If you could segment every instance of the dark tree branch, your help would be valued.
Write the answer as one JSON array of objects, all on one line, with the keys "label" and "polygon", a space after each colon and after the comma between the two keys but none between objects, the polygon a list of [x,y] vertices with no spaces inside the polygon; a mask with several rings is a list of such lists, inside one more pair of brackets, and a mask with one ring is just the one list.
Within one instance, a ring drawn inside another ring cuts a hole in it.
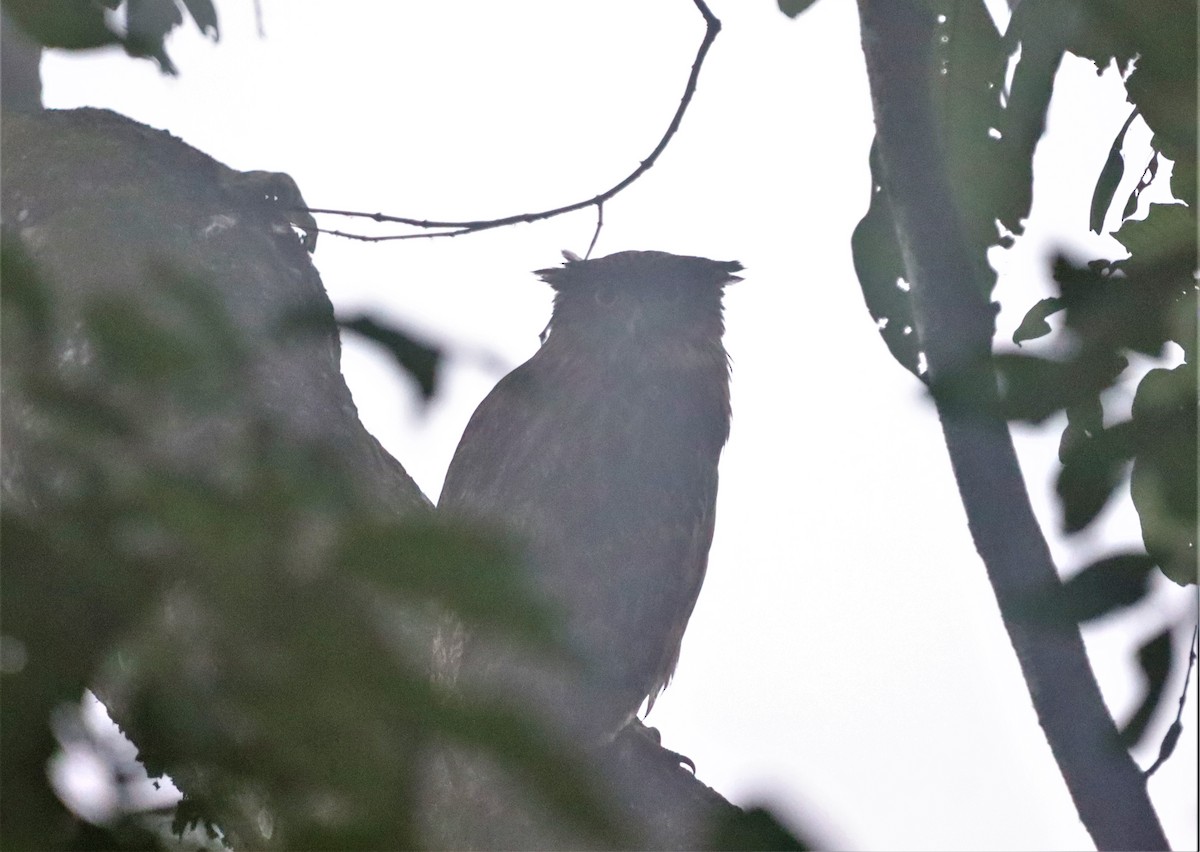
[{"label": "dark tree branch", "polygon": [[[1032,623],[1019,617],[1021,601],[1061,584],[1049,550],[1032,510],[1006,421],[981,411],[964,412],[940,398],[938,412],[972,536],[985,565],[1040,722],[1082,820],[1100,849],[1166,849],[1167,841],[1148,796],[1143,775],[1120,742],[1118,731],[1106,708],[1075,623]],[[932,96],[934,16],[919,0],[859,0],[863,41],[884,176],[912,294],[916,324],[933,386],[946,377],[965,378],[984,400],[996,397],[996,378],[990,362],[994,315],[982,274],[984,259],[971,250],[956,212]]]},{"label": "dark tree branch", "polygon": [[[411,218],[385,214],[322,208],[307,208],[310,213],[370,219],[374,221],[401,224],[432,232],[394,235],[374,236],[324,229],[320,232],[351,239],[373,242],[457,236],[485,231],[510,225],[544,220],[594,206],[598,208],[632,184],[653,166],[679,128],[696,90],[699,75],[707,54],[721,28],[721,23],[703,0],[691,0],[706,21],[706,32],[698,50],[680,102],[665,132],[652,152],[625,178],[608,189],[585,200],[538,212],[523,213],[490,220],[445,221]],[[599,224],[592,245],[599,233]]]}]

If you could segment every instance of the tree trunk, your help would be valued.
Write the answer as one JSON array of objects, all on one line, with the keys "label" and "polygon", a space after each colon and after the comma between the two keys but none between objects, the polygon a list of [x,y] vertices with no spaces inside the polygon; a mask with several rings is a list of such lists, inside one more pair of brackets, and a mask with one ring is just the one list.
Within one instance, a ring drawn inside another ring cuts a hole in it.
[{"label": "tree trunk", "polygon": [[[1166,849],[1167,842],[1138,768],[1122,745],[1093,673],[1077,626],[1071,623],[1035,624],[1018,617],[1019,606],[1031,595],[1053,589],[1060,581],[1029,501],[1006,421],[986,411],[965,411],[940,399],[938,411],[972,536],[984,563],[1041,725],[1082,820],[1100,849]],[[987,402],[994,400],[997,385],[990,361],[995,314],[979,275],[984,258],[974,255],[962,231],[945,168],[939,127],[932,98],[934,15],[916,0],[859,0],[863,43],[874,107],[880,157],[912,296],[916,326],[932,386],[949,377],[966,383]]]}]

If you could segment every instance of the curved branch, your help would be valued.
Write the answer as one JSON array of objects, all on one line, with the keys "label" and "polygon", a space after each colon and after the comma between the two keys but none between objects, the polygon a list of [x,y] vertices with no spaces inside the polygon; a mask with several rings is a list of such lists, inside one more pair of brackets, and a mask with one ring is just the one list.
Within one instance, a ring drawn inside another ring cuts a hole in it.
[{"label": "curved branch", "polygon": [[594,206],[598,208],[632,184],[653,166],[679,128],[696,90],[699,75],[707,54],[721,28],[721,23],[708,7],[704,0],[691,0],[706,22],[706,32],[697,52],[680,102],[666,130],[653,150],[629,175],[608,189],[588,199],[543,211],[517,214],[490,220],[441,221],[326,208],[307,208],[309,213],[370,219],[374,221],[405,225],[433,232],[397,235],[371,236],[333,230],[319,229],[321,233],[369,242],[461,236],[516,224],[543,220]]},{"label": "curved branch", "polygon": [[972,251],[957,217],[932,96],[934,15],[918,0],[859,0],[863,40],[882,165],[913,301],[914,317],[933,386],[946,376],[969,377],[970,387],[986,400],[982,411],[967,412],[934,396],[972,537],[986,568],[1038,718],[1083,823],[1100,849],[1166,849],[1167,841],[1147,793],[1145,779],[1123,746],[1095,679],[1077,626],[1073,623],[1034,623],[1021,617],[1021,606],[1030,596],[1061,584],[1047,545],[1031,507],[1007,423],[991,412],[997,384],[990,354],[995,317],[979,273],[984,260]]}]

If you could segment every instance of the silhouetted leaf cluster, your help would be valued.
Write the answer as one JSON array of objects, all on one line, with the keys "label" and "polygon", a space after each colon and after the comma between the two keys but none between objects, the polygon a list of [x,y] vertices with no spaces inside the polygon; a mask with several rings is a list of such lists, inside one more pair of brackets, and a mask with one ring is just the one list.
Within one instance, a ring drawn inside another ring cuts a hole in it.
[{"label": "silhouetted leaf cluster", "polygon": [[[1050,0],[1016,5],[1006,34],[999,36],[982,2],[927,4],[937,17],[930,79],[939,103],[949,182],[957,194],[958,212],[989,291],[996,278],[985,260],[988,248],[1008,245],[1022,232],[1032,199],[1032,156],[1043,131],[1056,73],[1066,52],[1091,60],[1100,71],[1114,63],[1122,72],[1133,110],[1115,136],[1093,192],[1088,226],[1098,234],[1118,203],[1121,224],[1114,235],[1130,253],[1124,260],[1097,259],[1081,267],[1060,256],[1052,266],[1059,293],[1032,306],[1012,338],[1018,345],[1051,334],[1050,317],[1061,314],[1066,356],[1052,359],[1023,353],[997,355],[993,361],[1000,398],[981,382],[979,370],[943,378],[933,390],[941,404],[1037,423],[1065,410],[1067,421],[1058,450],[1062,468],[1057,480],[1064,530],[1075,533],[1093,522],[1128,477],[1132,499],[1140,519],[1146,554],[1116,553],[1082,569],[1062,587],[1029,599],[1025,617],[1083,622],[1143,601],[1155,566],[1180,585],[1197,582],[1197,378],[1195,357],[1197,294],[1195,0],[1172,0],[1149,7],[1110,0]],[[921,353],[903,259],[884,174],[872,149],[872,203],[851,240],[856,268],[870,313],[894,357],[909,371],[920,376]],[[1123,736],[1135,743],[1161,699],[1171,664],[1169,630],[1142,648],[1137,656],[1147,678],[1147,694]],[[1126,171],[1124,143],[1129,126],[1140,114],[1153,132],[1152,151],[1135,187],[1125,199],[1115,197]],[[1140,380],[1129,419],[1106,418],[1105,397],[1123,378],[1132,352],[1161,361]],[[1141,194],[1159,175],[1170,160],[1172,192],[1181,204],[1151,204],[1143,219],[1134,220]],[[1183,353],[1182,363],[1171,364],[1171,345]]]},{"label": "silhouetted leaf cluster", "polygon": [[[1154,132],[1155,152],[1138,186],[1122,204],[1123,225],[1114,235],[1131,253],[1125,261],[1098,260],[1079,268],[1060,256],[1053,269],[1061,294],[1032,306],[1013,338],[1019,344],[1050,333],[1049,317],[1062,311],[1074,347],[1070,358],[1055,360],[1023,354],[1004,354],[995,359],[1004,417],[1039,422],[1065,409],[1068,419],[1059,453],[1064,466],[1058,482],[1066,531],[1084,529],[1106,505],[1132,462],[1132,490],[1148,551],[1167,575],[1180,584],[1195,582],[1196,462],[1196,390],[1195,45],[1181,35],[1196,18],[1195,0],[1162,4],[1144,18],[1121,4],[1060,1],[1018,5],[1005,36],[999,36],[981,2],[935,4],[939,17],[931,78],[938,90],[951,185],[958,189],[960,213],[981,266],[989,246],[1010,244],[1006,233],[1020,233],[1030,207],[1032,154],[1044,125],[1054,74],[1066,51],[1089,58],[1101,68],[1114,61],[1126,71],[1129,96]],[[872,154],[872,202],[851,243],[869,310],[894,356],[909,370],[919,374],[920,343],[915,332],[904,264],[878,159]],[[1183,349],[1184,364],[1152,370],[1140,383],[1130,422],[1105,425],[1101,396],[1120,381],[1131,352],[1161,358],[1169,342]],[[1092,228],[1102,225],[1125,170],[1121,145],[1133,115],[1118,133],[1093,195]],[[1159,155],[1172,158],[1172,189],[1185,204],[1152,204],[1144,220],[1131,220],[1138,196],[1158,172]],[[967,406],[990,404],[991,393],[971,375],[957,384],[952,377],[936,390],[942,398]],[[1003,86],[1006,61],[1020,48],[1009,92]]]},{"label": "silhouetted leaf cluster", "polygon": [[[1196,457],[1196,384],[1195,349],[1197,294],[1193,272],[1196,254],[1194,213],[1181,205],[1152,205],[1145,220],[1128,220],[1116,235],[1132,253],[1126,261],[1097,261],[1080,268],[1059,257],[1053,271],[1061,295],[1036,304],[1013,337],[1019,343],[1050,333],[1046,319],[1060,310],[1064,316],[1064,332],[1071,336],[1072,350],[1068,358],[1054,360],[1028,355],[1001,355],[996,360],[1001,383],[1003,413],[1010,418],[1038,422],[1063,409],[1069,419],[1059,446],[1063,467],[1056,486],[1062,500],[1064,529],[1075,533],[1095,520],[1131,468],[1131,493],[1141,521],[1146,549],[1170,578],[1181,584],[1195,583]],[[1182,365],[1153,368],[1140,380],[1129,419],[1106,424],[1102,396],[1121,379],[1130,351],[1154,357],[1164,356],[1168,342],[1177,344],[1185,357]]]},{"label": "silhouetted leaf cluster", "polygon": [[[1066,532],[1081,531],[1095,520],[1128,475],[1147,554],[1120,554],[1100,559],[1073,576],[1060,590],[1043,596],[1035,606],[1042,616],[1085,621],[1140,602],[1149,590],[1149,573],[1156,566],[1179,585],[1196,583],[1197,468],[1196,277],[1196,119],[1195,48],[1196,2],[1161,3],[1144,15],[1120,3],[1082,4],[1067,48],[1094,61],[1100,69],[1113,60],[1127,73],[1126,90],[1135,108],[1116,135],[1093,192],[1089,228],[1101,233],[1125,173],[1124,137],[1132,121],[1140,113],[1154,133],[1153,152],[1135,188],[1123,202],[1116,237],[1130,254],[1125,260],[1095,260],[1081,267],[1059,256],[1052,267],[1060,295],[1040,301],[1029,310],[1013,337],[1017,345],[1050,334],[1049,316],[1063,312],[1063,334],[1070,339],[1069,356],[1056,360],[1020,355],[998,356],[1002,412],[1010,418],[1038,421],[1065,409],[1067,420],[1058,451],[1062,467],[1056,485]],[[1127,747],[1139,742],[1163,699],[1172,667],[1171,626],[1141,646],[1136,657],[1146,679],[1145,695],[1121,734]],[[1180,347],[1183,363],[1150,369],[1138,384],[1129,418],[1113,422],[1105,416],[1104,394],[1119,382],[1132,352],[1162,360],[1170,343]],[[1151,204],[1144,218],[1134,221],[1140,195],[1158,174],[1161,157],[1172,159],[1172,193],[1185,204]],[[1013,22],[1032,15],[1048,27],[1053,4],[1022,4]],[[1162,743],[1160,764],[1171,752],[1179,720]]]}]

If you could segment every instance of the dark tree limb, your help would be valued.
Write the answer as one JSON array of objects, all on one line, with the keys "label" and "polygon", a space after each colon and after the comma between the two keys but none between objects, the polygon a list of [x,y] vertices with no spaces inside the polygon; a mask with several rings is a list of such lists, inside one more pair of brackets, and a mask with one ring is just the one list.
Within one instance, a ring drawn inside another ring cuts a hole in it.
[{"label": "dark tree limb", "polygon": [[[1118,730],[1106,708],[1075,623],[1032,623],[1017,616],[1021,601],[1060,582],[1047,545],[1032,510],[1007,424],[994,414],[961,410],[939,399],[938,411],[972,536],[985,565],[1040,722],[1083,823],[1100,849],[1166,849],[1168,843],[1147,794],[1144,777],[1119,740]],[[988,402],[996,397],[996,380],[990,361],[995,316],[981,275],[983,259],[972,252],[955,211],[955,197],[949,185],[932,95],[934,16],[922,3],[893,0],[859,0],[863,45],[874,106],[880,156],[912,295],[917,329],[933,386],[946,377],[968,381],[972,391]]]},{"label": "dark tree limb", "polygon": [[593,207],[601,210],[604,203],[614,197],[652,168],[678,130],[695,92],[700,72],[708,52],[721,28],[721,23],[702,0],[691,0],[706,22],[706,32],[698,49],[681,100],[666,130],[653,150],[629,175],[611,187],[585,200],[542,211],[517,214],[490,220],[445,221],[411,218],[384,214],[322,208],[307,208],[310,213],[370,219],[377,222],[395,223],[429,231],[425,233],[373,236],[324,229],[320,232],[351,239],[372,242],[459,236],[522,223],[530,223]]},{"label": "dark tree limb", "polygon": [[[326,598],[346,604],[319,624],[332,635],[352,624],[373,638],[379,622],[386,644],[359,645],[356,673],[380,666],[408,705],[400,714],[392,702],[375,702],[366,676],[362,695],[339,691],[333,704],[324,699],[310,645],[297,649],[280,638],[280,609],[295,599],[294,589],[271,580],[257,585],[270,597],[255,610],[274,651],[260,655],[241,641],[215,645],[211,625],[224,626],[224,599],[179,590],[220,588],[195,575],[197,564],[157,568],[172,557],[148,563],[147,575],[91,570],[104,543],[89,541],[88,562],[61,568],[53,558],[15,560],[10,530],[41,530],[56,522],[31,496],[53,489],[58,468],[39,462],[39,431],[46,427],[19,382],[33,357],[5,325],[3,419],[4,512],[28,522],[25,527],[4,527],[4,629],[33,647],[27,680],[4,681],[0,830],[13,848],[96,848],[95,844],[52,838],[45,814],[69,818],[46,784],[45,765],[56,745],[46,722],[53,708],[91,686],[133,741],[151,774],[166,771],[196,803],[190,812],[208,817],[246,848],[270,848],[240,803],[245,787],[276,793],[275,836],[291,848],[411,848],[414,814],[406,811],[410,784],[459,804],[508,803],[507,788],[488,789],[476,799],[450,798],[437,773],[425,773],[409,737],[449,730],[444,714],[414,710],[434,627],[419,604],[372,583],[340,598],[340,585],[321,585]],[[245,380],[247,403],[201,414],[130,406],[130,420],[142,430],[126,479],[137,482],[139,454],[153,451],[171,471],[229,470],[237,455],[244,420],[261,413],[286,436],[320,444],[349,471],[371,518],[420,518],[431,506],[404,469],[363,427],[339,369],[340,345],[331,305],[312,261],[277,208],[234,190],[236,173],[171,136],[103,109],[4,112],[2,219],[50,281],[52,327],[63,328],[62,353],[94,353],[80,319],[89,300],[117,294],[125,305],[155,304],[154,258],[210,282],[217,300],[253,347]],[[748,835],[747,848],[763,847],[762,814],[746,814],[678,765],[676,756],[642,736],[638,748],[585,755],[587,771],[638,849],[730,848],[723,837]],[[505,848],[537,848],[548,824],[556,833],[574,830],[555,811],[541,823],[516,812],[452,811],[441,821],[419,813],[447,848]],[[239,725],[228,725],[230,706],[240,706],[243,685],[257,701],[265,692],[296,696],[295,706],[351,706],[349,715],[322,715],[324,737],[299,739],[276,733],[246,745]],[[104,668],[114,649],[153,638],[163,643],[156,659],[176,661],[138,680]],[[312,791],[334,792],[326,800],[356,802],[356,820],[335,821],[307,806]],[[234,667],[234,659],[269,657],[272,680],[243,674],[234,685],[216,674]],[[150,696],[179,701],[194,695],[184,719],[135,712]],[[492,740],[492,752],[503,752],[494,718],[477,709],[471,744]],[[354,772],[332,773],[319,750],[333,742],[344,760],[357,760]],[[124,400],[120,383],[94,385],[100,412]],[[592,848],[601,840],[578,829],[559,848]],[[87,355],[53,355],[54,369],[83,369]],[[324,582],[313,567],[284,573],[310,588]],[[498,834],[499,825],[535,828],[537,834]],[[305,677],[286,676],[288,659],[300,659]],[[304,317],[309,324],[281,337],[291,317]],[[344,745],[362,740],[370,732],[372,748],[356,752]],[[260,563],[249,563],[230,573],[263,573]],[[81,592],[79,576],[103,575]],[[13,286],[5,277],[5,320]],[[159,610],[189,615],[164,621]],[[108,598],[85,591],[116,588]],[[271,540],[285,534],[268,527]]]}]

